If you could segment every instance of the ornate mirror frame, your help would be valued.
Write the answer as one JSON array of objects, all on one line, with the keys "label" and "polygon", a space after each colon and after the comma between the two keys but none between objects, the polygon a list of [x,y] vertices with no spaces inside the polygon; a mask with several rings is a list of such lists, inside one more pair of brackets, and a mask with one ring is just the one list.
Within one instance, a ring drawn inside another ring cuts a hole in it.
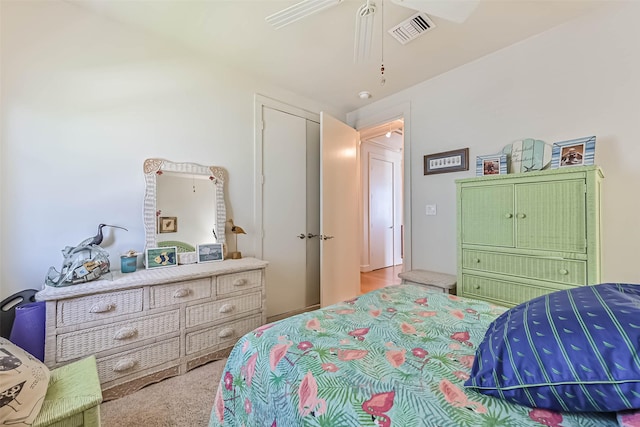
[{"label": "ornate mirror frame", "polygon": [[157,217],[156,197],[157,195],[157,183],[156,178],[165,171],[169,172],[208,176],[215,186],[216,194],[215,200],[216,206],[216,234],[218,243],[225,243],[226,239],[225,234],[226,212],[224,189],[224,183],[226,179],[226,171],[222,167],[212,166],[205,166],[194,163],[176,163],[163,159],[155,158],[145,159],[143,168],[145,177],[146,189],[144,198],[143,213],[145,236],[145,248],[153,248],[157,247],[156,225]]}]

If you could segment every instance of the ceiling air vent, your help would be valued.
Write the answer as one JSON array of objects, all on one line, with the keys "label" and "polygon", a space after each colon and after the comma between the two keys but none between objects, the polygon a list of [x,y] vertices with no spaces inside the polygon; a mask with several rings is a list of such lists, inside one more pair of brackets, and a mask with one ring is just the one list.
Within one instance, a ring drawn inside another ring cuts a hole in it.
[{"label": "ceiling air vent", "polygon": [[425,13],[420,12],[392,28],[388,31],[394,38],[404,45],[432,29],[435,28],[435,24],[431,20]]}]

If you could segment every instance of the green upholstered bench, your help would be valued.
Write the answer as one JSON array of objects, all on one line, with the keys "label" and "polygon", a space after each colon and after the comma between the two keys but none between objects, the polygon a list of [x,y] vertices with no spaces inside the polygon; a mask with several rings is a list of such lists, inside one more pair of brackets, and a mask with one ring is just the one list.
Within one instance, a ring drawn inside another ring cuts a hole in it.
[{"label": "green upholstered bench", "polygon": [[41,409],[32,427],[42,427],[46,426],[57,427],[100,426],[100,404],[102,400],[102,394],[96,366],[96,360],[94,355],[52,370],[46,395]]},{"label": "green upholstered bench", "polygon": [[416,270],[407,271],[398,274],[398,277],[402,279],[403,284],[408,283],[421,285],[431,289],[445,293],[456,294],[456,285],[457,277],[453,275],[425,270],[416,269]]}]

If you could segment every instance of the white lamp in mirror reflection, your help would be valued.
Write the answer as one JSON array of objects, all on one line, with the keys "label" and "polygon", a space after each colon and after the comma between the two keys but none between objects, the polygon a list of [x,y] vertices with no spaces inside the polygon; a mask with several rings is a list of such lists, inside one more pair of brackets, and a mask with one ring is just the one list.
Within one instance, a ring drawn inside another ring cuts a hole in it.
[{"label": "white lamp in mirror reflection", "polygon": [[246,234],[242,227],[238,226],[234,224],[233,219],[229,219],[228,222],[230,223],[231,227],[231,232],[234,234],[235,238],[235,248],[234,246],[235,251],[230,253],[228,258],[235,259],[241,259],[242,257],[241,253],[242,252],[238,251],[237,238],[238,234]]}]

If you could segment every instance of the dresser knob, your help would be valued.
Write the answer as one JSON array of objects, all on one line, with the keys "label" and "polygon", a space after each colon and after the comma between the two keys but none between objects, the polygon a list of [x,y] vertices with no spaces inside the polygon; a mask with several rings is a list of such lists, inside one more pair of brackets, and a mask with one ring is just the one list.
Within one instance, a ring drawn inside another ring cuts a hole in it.
[{"label": "dresser knob", "polygon": [[564,269],[560,269],[559,272],[562,275],[568,275],[569,271],[568,273],[568,270]]},{"label": "dresser knob", "polygon": [[506,215],[505,213],[505,218],[512,218],[513,216],[513,214],[511,213],[507,213]]},{"label": "dresser knob", "polygon": [[480,263],[480,259],[478,258],[474,258],[473,261],[475,263]]},{"label": "dresser knob", "polygon": [[526,218],[526,214],[522,213],[518,213],[520,214],[517,214],[517,217],[521,219],[522,219]]},{"label": "dresser knob", "polygon": [[219,338],[228,338],[233,336],[234,334],[234,330],[231,328],[225,328],[221,330],[218,335]]},{"label": "dresser knob", "polygon": [[243,278],[244,279],[239,279],[233,282],[233,286],[242,286],[248,283],[247,279]]},{"label": "dresser knob", "polygon": [[113,370],[115,372],[121,372],[126,371],[131,369],[136,365],[136,361],[133,359],[123,359],[121,360],[120,360],[114,365]]},{"label": "dresser knob", "polygon": [[99,301],[90,308],[90,313],[103,313],[111,311],[115,309],[115,304],[110,302],[103,301]]},{"label": "dresser knob", "polygon": [[480,288],[480,285],[476,285],[473,287],[477,290],[481,289]]},{"label": "dresser knob", "polygon": [[191,292],[192,291],[188,288],[180,288],[176,290],[173,295],[174,298],[180,298],[188,296]]},{"label": "dresser knob", "polygon": [[219,308],[219,313],[229,313],[235,310],[235,306],[231,304],[225,304]]},{"label": "dresser knob", "polygon": [[137,328],[131,327],[123,327],[115,333],[114,338],[116,340],[124,340],[136,336],[138,332]]}]

